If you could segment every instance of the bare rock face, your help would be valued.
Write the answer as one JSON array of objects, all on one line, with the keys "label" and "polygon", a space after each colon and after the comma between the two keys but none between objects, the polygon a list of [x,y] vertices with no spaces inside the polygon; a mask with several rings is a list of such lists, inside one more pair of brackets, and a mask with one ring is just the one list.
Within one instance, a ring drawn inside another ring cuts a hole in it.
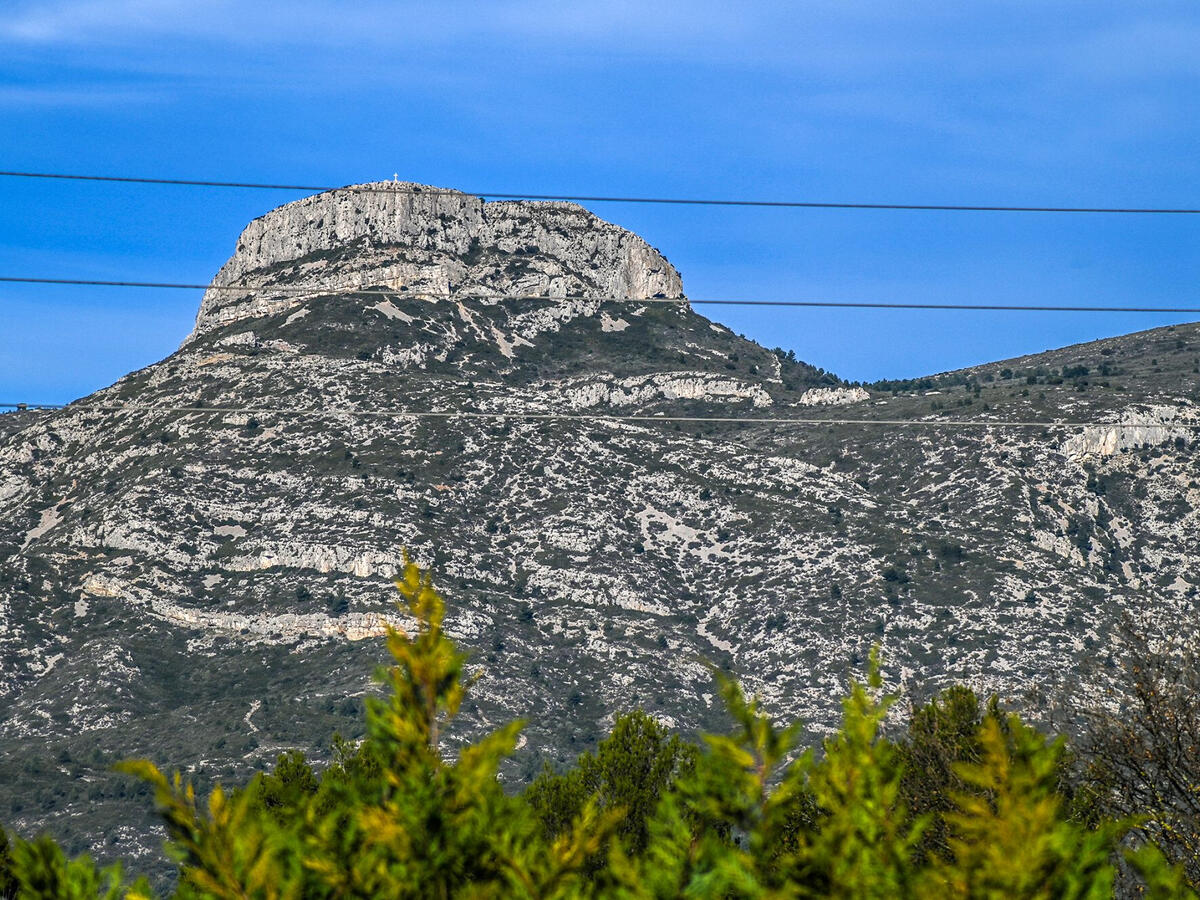
[{"label": "bare rock face", "polygon": [[1143,408],[1137,407],[1130,410],[1127,418],[1138,424],[1128,425],[1118,423],[1089,426],[1067,440],[1063,448],[1064,454],[1072,460],[1108,457],[1145,446],[1156,446],[1178,440],[1187,443],[1195,436],[1198,422],[1196,410],[1169,406],[1151,406]]},{"label": "bare rock face", "polygon": [[832,387],[828,388],[815,388],[807,391],[798,399],[798,404],[802,406],[836,406],[849,405],[864,402],[870,399],[869,393],[863,387]]},{"label": "bare rock face", "polygon": [[[310,295],[296,289],[310,283],[326,293],[379,285],[417,294],[496,297],[515,294],[561,298],[680,298],[682,286],[679,274],[661,254],[636,235],[599,218],[574,203],[487,202],[468,194],[409,183],[379,182],[327,192],[287,204],[251,222],[239,237],[236,252],[218,273],[203,299],[192,337],[231,322],[302,303]],[[337,263],[335,277],[328,271],[331,260]]]}]

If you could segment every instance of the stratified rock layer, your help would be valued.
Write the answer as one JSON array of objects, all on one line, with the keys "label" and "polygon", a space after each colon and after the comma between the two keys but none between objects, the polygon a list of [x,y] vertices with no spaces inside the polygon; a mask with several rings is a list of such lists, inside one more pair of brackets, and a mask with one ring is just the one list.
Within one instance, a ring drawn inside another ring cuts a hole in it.
[{"label": "stratified rock layer", "polygon": [[[416,184],[381,182],[332,191],[287,204],[251,222],[239,237],[236,252],[219,272],[203,300],[192,337],[236,320],[275,311],[280,304],[297,304],[296,285],[319,284],[324,291],[378,286],[439,296],[458,295],[614,298],[679,298],[683,292],[679,275],[660,253],[636,235],[600,219],[574,203],[485,202],[471,195]],[[331,271],[331,258],[340,263]]]}]

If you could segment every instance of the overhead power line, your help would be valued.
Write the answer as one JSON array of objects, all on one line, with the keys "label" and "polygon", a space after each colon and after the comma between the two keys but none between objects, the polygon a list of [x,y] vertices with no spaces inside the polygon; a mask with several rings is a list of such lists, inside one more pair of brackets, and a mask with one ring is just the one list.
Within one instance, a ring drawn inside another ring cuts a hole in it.
[{"label": "overhead power line", "polygon": [[14,171],[0,171],[0,177],[154,185],[317,192],[340,190],[364,193],[440,194],[463,195],[506,200],[527,200],[734,207],[832,209],[861,210],[1048,213],[1143,214],[1200,215],[1200,208],[1047,206],[986,204],[980,205],[791,200],[732,199],[600,195],[544,194],[491,191],[461,191],[441,188],[413,187],[398,183],[393,187],[379,185],[338,186],[164,178]]},{"label": "overhead power line", "polygon": [[459,419],[492,421],[515,420],[581,422],[677,423],[770,426],[848,426],[985,429],[1022,428],[1050,429],[1105,428],[1129,428],[1200,429],[1200,423],[1169,423],[1140,421],[1092,422],[1052,420],[1022,420],[1014,421],[959,419],[865,419],[861,418],[708,416],[553,412],[383,409],[369,410],[331,406],[319,409],[269,406],[220,407],[216,406],[94,403],[81,402],[58,408],[84,413],[94,411],[188,414],[247,415],[278,415],[304,417],[419,418],[443,420]]},{"label": "overhead power line", "polygon": [[368,287],[358,288],[311,285],[286,285],[263,287],[191,283],[0,276],[0,283],[128,288],[231,291],[246,294],[373,294],[420,299],[468,299],[554,302],[588,300],[617,303],[749,306],[817,308],[1054,312],[1090,312],[1200,314],[1200,307],[1002,304],[927,303],[848,301],[701,298],[629,297],[577,295],[551,296],[527,294],[488,294],[477,292],[451,292],[405,291],[393,288]]}]

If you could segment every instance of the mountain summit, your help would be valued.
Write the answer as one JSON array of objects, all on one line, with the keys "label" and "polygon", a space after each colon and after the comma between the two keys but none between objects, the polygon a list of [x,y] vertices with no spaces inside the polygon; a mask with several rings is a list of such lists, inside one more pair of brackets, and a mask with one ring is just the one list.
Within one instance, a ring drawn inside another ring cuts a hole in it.
[{"label": "mountain summit", "polygon": [[[321,407],[330,401],[411,406],[436,375],[438,399],[445,400],[470,381],[477,395],[474,410],[519,409],[568,412],[604,404],[645,412],[653,400],[686,400],[739,406],[765,406],[792,390],[836,384],[838,379],[766,351],[695,314],[684,299],[680,277],[668,261],[642,239],[569,202],[493,202],[429,186],[387,182],[349,187],[287,204],[250,223],[203,298],[194,329],[180,349],[180,364],[244,345],[260,351],[252,372],[244,372],[233,396],[306,398]],[[212,370],[180,380],[183,391],[199,387]],[[334,360],[347,360],[338,377],[330,378]],[[290,381],[281,387],[275,379],[277,363]]]},{"label": "mountain summit", "polygon": [[218,273],[203,300],[192,337],[233,321],[274,311],[281,302],[296,303],[295,288],[307,278],[318,278],[321,291],[344,291],[371,285],[436,296],[504,297],[509,294],[561,298],[680,298],[683,292],[679,275],[660,253],[636,235],[600,219],[576,204],[559,202],[488,202],[459,192],[410,183],[382,182],[345,187],[287,204],[251,222],[238,239],[236,252]]},{"label": "mountain summit", "polygon": [[527,742],[508,775],[517,779],[590,746],[614,712],[638,704],[675,728],[719,727],[709,664],[734,672],[783,717],[803,717],[818,731],[833,721],[845,680],[880,643],[888,672],[931,688],[958,679],[1009,695],[1053,687],[1082,660],[1109,658],[1115,624],[1131,610],[1167,621],[1193,613],[1198,589],[1196,435],[1200,340],[1195,326],[1162,329],[867,391],[741,337],[690,308],[671,264],[639,238],[569,203],[486,202],[455,192],[384,183],[325,193],[284,206],[251,223],[203,299],[195,329],[175,354],[57,412],[0,415],[0,704],[0,779],[22,787],[3,796],[0,819],[27,832],[54,818],[57,833],[118,834],[112,853],[153,845],[142,805],[104,765],[110,756],[148,755],[192,766],[206,777],[238,778],[288,748],[322,749],[335,729],[353,737],[384,625],[396,619],[389,579],[405,550],[436,569],[451,606],[450,633],[470,647],[481,678],[465,717],[477,726],[528,716]]}]

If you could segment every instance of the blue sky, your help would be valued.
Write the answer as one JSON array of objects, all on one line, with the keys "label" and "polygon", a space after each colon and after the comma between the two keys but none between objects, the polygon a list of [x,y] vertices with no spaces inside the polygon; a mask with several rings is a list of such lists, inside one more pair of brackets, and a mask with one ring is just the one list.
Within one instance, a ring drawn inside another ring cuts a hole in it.
[{"label": "blue sky", "polygon": [[[392,176],[471,191],[698,196],[975,204],[1200,206],[1200,6],[1187,2],[854,2],[519,2],[197,3],[168,0],[9,1],[0,26],[0,168],[342,185]],[[593,204],[594,211],[644,235],[679,267],[691,297],[942,302],[1199,305],[1200,218],[711,209]],[[0,180],[0,275],[206,282],[230,252],[244,222],[298,194]],[[707,309],[707,313],[754,338],[853,379],[912,376],[1163,324],[1168,316]],[[184,292],[0,286],[0,400],[69,401],[172,352],[191,326],[199,296]]]}]

